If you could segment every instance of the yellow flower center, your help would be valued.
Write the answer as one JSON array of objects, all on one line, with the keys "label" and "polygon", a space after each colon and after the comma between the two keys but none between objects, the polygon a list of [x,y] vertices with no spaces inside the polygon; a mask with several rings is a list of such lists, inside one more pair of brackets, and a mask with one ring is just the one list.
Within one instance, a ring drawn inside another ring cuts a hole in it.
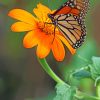
[{"label": "yellow flower center", "polygon": [[[57,27],[52,24],[52,22],[49,21],[48,22],[40,22],[38,23],[38,26],[41,31],[45,32],[47,35],[53,35],[53,34],[57,34],[59,31],[58,30]],[[55,30],[55,31],[54,31]],[[55,33],[54,33],[55,32]]]}]

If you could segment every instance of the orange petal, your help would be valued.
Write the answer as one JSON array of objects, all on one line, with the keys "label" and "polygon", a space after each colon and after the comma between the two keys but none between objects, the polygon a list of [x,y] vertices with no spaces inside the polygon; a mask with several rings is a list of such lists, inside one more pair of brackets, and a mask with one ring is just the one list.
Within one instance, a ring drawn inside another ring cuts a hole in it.
[{"label": "orange petal", "polygon": [[37,48],[37,56],[40,58],[44,58],[49,54],[50,50],[51,49],[47,47],[47,46],[39,44]]},{"label": "orange petal", "polygon": [[65,50],[63,45],[61,41],[60,40],[60,39],[55,38],[55,39],[52,46],[52,51],[54,56],[57,61],[62,61],[64,59],[65,55]]},{"label": "orange petal", "polygon": [[72,54],[75,54],[76,50],[77,49],[72,48],[72,47],[69,43],[63,36],[59,35],[57,35],[60,40],[66,45]]},{"label": "orange petal", "polygon": [[15,9],[11,10],[8,14],[8,16],[9,16],[13,18],[24,22],[30,24],[35,25],[36,24],[35,21],[35,17],[33,15],[26,11],[21,9]]},{"label": "orange petal", "polygon": [[37,45],[38,43],[37,33],[35,31],[31,31],[27,33],[23,40],[23,44],[25,48],[31,48]]},{"label": "orange petal", "polygon": [[42,36],[42,39],[40,36],[40,41],[37,48],[37,56],[40,58],[44,58],[49,54],[51,47],[51,42],[50,44],[51,41],[49,36]]},{"label": "orange petal", "polygon": [[11,26],[11,30],[15,32],[18,32],[29,31],[33,29],[33,25],[22,22],[17,22],[15,23]]},{"label": "orange petal", "polygon": [[39,20],[44,21],[46,21],[47,17],[48,18],[47,14],[50,13],[51,13],[51,11],[48,7],[43,5],[40,3],[37,5],[37,8],[34,8],[33,11],[35,14],[39,19]]}]

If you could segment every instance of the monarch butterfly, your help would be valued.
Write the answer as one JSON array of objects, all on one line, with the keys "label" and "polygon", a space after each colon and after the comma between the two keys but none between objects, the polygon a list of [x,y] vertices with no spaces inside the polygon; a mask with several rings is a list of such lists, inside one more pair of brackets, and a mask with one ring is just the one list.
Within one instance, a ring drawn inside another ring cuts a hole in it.
[{"label": "monarch butterfly", "polygon": [[48,14],[48,16],[51,20],[52,22],[55,26],[56,28],[57,26],[60,31],[64,36],[72,47],[75,49],[80,47],[84,41],[84,40],[86,36],[86,30],[85,21],[84,21],[87,11],[89,7],[89,0],[68,0],[68,1],[64,3],[61,7],[52,14]]}]

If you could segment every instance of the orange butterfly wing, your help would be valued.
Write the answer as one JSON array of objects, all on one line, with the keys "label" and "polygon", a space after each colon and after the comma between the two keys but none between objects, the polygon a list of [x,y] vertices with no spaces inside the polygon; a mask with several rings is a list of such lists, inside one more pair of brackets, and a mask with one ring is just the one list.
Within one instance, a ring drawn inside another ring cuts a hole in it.
[{"label": "orange butterfly wing", "polygon": [[69,13],[75,15],[79,15],[80,11],[78,9],[69,7],[67,6],[64,7],[58,11],[51,15],[57,15],[64,14],[68,14]]},{"label": "orange butterfly wing", "polygon": [[69,0],[65,3],[57,10],[52,14],[53,16],[63,14],[71,14],[79,16],[77,15],[81,16],[80,15],[84,18],[85,14],[86,15],[88,8],[89,4],[89,0]]},{"label": "orange butterfly wing", "polygon": [[57,24],[55,21],[54,24],[54,25],[58,27],[58,28],[64,36],[68,41],[73,48],[75,49],[81,46],[84,41],[86,34],[86,29],[84,21],[89,5],[89,0],[69,0],[65,3],[57,10],[52,14],[49,15],[49,19],[50,17],[52,21],[53,21],[57,20]]}]

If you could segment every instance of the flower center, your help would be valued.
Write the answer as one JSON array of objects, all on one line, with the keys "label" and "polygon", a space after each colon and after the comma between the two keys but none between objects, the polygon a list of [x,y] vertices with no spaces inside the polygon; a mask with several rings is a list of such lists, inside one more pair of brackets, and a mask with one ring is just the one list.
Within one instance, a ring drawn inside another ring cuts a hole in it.
[{"label": "flower center", "polygon": [[[39,29],[44,32],[48,35],[53,35],[58,33],[59,32],[57,28],[56,29],[56,25],[55,27],[51,22],[45,22],[47,23],[43,22],[39,22],[38,25]],[[55,33],[54,34],[54,32],[55,32]]]}]

